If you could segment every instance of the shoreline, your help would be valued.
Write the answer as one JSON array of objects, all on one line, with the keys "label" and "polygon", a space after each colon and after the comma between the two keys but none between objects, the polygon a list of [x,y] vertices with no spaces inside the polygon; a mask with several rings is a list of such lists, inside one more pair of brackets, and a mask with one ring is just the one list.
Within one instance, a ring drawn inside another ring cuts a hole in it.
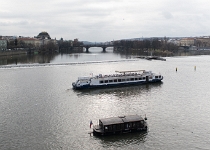
[{"label": "shoreline", "polygon": [[[159,51],[161,50],[151,51],[152,50],[142,52],[138,50],[134,49],[125,51],[117,50],[113,50],[114,53],[114,51],[116,52],[123,53],[127,52],[125,53],[138,54],[140,56],[156,56],[167,57],[180,56],[184,56],[188,55],[186,56],[197,55],[210,55],[210,50],[187,50],[189,51],[183,50],[179,50],[176,52],[175,53],[167,51]],[[26,55],[28,54],[26,50],[12,50],[10,51],[4,51],[0,52],[0,57],[8,56],[21,55]]]},{"label": "shoreline", "polygon": [[17,51],[11,50],[13,51],[6,51],[0,52],[0,57],[3,56],[7,56],[20,55],[27,54],[27,51],[21,50],[15,50]]}]

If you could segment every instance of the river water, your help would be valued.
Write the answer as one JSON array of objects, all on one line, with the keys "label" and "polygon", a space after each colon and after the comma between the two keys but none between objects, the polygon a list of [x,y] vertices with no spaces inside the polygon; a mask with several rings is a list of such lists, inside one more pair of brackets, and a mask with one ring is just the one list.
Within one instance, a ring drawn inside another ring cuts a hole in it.
[{"label": "river water", "polygon": [[[67,54],[60,54],[50,59],[47,63],[40,60],[40,58],[18,62],[0,66],[0,149],[3,150],[26,150],[35,150],[40,149],[44,150],[67,149],[92,149],[136,149],[155,150],[200,149],[205,150],[210,148],[210,103],[209,99],[210,95],[210,56],[166,57],[167,61],[137,59],[130,55],[126,55],[114,54],[111,50],[103,54],[100,50],[94,49],[91,53]],[[78,76],[88,76],[92,74],[112,74],[117,70],[139,70],[142,69],[151,70],[154,72],[163,74],[164,78],[162,83],[117,88],[76,91],[72,89],[71,83],[75,81]],[[88,126],[91,119],[95,125],[100,118],[123,115],[129,114],[139,114],[143,116],[146,114],[149,128],[147,132],[103,137],[96,137],[91,134],[92,129]]]}]

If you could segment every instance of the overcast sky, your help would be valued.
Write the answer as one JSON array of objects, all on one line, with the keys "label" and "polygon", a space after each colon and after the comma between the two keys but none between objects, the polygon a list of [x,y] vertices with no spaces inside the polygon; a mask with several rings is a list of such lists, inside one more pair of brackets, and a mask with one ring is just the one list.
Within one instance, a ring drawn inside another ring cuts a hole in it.
[{"label": "overcast sky", "polygon": [[52,38],[60,39],[61,37],[65,40],[72,40],[76,38],[80,41],[103,42],[114,40],[144,37],[153,37],[200,36],[209,35],[210,27],[210,0],[3,0],[0,4],[0,35],[7,36],[5,35],[14,36],[31,36],[29,37],[37,36],[40,32],[45,31],[49,33]]}]

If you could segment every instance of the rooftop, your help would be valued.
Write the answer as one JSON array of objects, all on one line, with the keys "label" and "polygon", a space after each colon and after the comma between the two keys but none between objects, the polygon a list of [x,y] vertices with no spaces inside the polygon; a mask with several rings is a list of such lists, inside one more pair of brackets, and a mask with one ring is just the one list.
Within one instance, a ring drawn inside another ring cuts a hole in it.
[{"label": "rooftop", "polygon": [[132,122],[144,120],[141,116],[137,115],[129,115],[127,116],[123,116],[113,117],[100,119],[100,120],[103,124],[104,125],[119,124],[127,122]]}]

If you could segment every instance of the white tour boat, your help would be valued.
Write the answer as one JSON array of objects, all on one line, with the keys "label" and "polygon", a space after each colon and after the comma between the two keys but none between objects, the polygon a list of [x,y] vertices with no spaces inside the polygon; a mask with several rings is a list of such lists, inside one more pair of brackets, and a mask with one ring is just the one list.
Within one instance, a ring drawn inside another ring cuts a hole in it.
[{"label": "white tour boat", "polygon": [[159,82],[163,79],[163,76],[160,74],[152,73],[152,71],[138,70],[135,71],[114,71],[117,73],[110,75],[104,75],[100,74],[95,76],[87,77],[78,77],[78,79],[77,81],[72,83],[73,89],[85,89],[90,88],[109,87],[119,86],[134,85],[150,83]]}]

